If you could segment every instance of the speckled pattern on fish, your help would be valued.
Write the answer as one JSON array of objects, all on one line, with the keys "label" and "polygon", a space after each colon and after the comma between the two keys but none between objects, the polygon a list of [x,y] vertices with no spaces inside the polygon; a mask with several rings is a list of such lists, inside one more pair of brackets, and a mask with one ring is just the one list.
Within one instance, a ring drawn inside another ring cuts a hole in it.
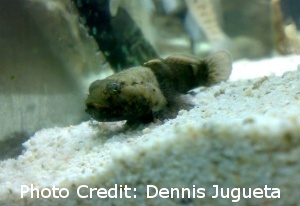
[{"label": "speckled pattern on fish", "polygon": [[199,86],[210,86],[227,80],[231,72],[232,66],[231,57],[229,53],[224,51],[220,51],[211,55],[204,59],[199,59],[193,56],[184,54],[174,54],[164,59],[154,59],[147,62],[142,66],[133,67],[110,76],[102,80],[96,80],[90,85],[89,92],[86,102],[86,111],[94,119],[98,121],[113,121],[128,120],[127,124],[136,123],[145,123],[153,121],[156,118],[161,119],[174,118],[180,109],[189,109],[192,105],[180,96],[190,90]]}]

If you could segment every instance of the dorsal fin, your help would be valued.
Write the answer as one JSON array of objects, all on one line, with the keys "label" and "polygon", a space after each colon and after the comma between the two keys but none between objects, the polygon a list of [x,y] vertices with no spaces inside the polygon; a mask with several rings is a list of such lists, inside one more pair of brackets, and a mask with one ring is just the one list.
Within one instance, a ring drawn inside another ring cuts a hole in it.
[{"label": "dorsal fin", "polygon": [[177,53],[175,53],[170,56],[164,59],[164,62],[167,63],[174,63],[190,65],[191,64],[199,64],[200,60],[201,59],[199,59],[194,56],[187,54]]}]

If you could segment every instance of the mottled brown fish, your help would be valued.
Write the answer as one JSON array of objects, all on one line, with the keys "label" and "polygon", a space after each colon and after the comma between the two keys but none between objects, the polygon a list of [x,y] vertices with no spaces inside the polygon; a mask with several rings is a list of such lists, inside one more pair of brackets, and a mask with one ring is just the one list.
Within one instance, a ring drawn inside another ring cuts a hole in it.
[{"label": "mottled brown fish", "polygon": [[198,25],[202,29],[209,41],[215,45],[219,46],[224,45],[229,42],[229,38],[225,33],[221,27],[220,22],[220,17],[218,16],[221,12],[216,9],[220,7],[220,2],[218,1],[206,0],[185,0],[189,13],[192,15]]},{"label": "mottled brown fish", "polygon": [[275,48],[277,52],[284,55],[291,54],[300,54],[300,36],[297,31],[296,24],[292,21],[289,25],[285,25],[284,22],[283,14],[281,8],[281,0],[273,0],[271,1],[272,9],[272,18],[274,38],[274,42]]},{"label": "mottled brown fish", "polygon": [[230,75],[232,67],[232,63],[230,54],[224,51],[220,51],[211,55],[204,59],[199,59],[191,55],[179,54],[175,54],[163,59],[154,59],[147,62],[142,66],[133,67],[110,76],[102,80],[97,80],[92,83],[89,88],[89,94],[86,100],[86,111],[94,119],[98,121],[114,121],[127,120],[128,124],[136,123],[140,122],[144,123],[153,121],[155,118],[162,119],[175,117],[180,109],[187,109],[192,106],[180,96],[190,90],[199,86],[210,86],[227,80]]}]

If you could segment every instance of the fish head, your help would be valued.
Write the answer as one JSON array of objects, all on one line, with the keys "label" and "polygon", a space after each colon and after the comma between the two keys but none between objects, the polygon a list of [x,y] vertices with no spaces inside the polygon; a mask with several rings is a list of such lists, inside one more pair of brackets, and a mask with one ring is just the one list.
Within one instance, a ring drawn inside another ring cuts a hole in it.
[{"label": "fish head", "polygon": [[147,111],[148,107],[147,102],[134,86],[129,86],[123,81],[116,79],[106,79],[102,80],[97,80],[92,83],[89,88],[89,94],[85,102],[86,108],[86,112],[94,119],[101,122],[117,121],[134,119],[143,114]]},{"label": "fish head", "polygon": [[89,88],[89,93],[87,98],[85,102],[86,108],[86,112],[91,115],[92,118],[99,121],[115,121],[122,120],[119,116],[120,111],[119,110],[117,106],[116,108],[116,99],[120,99],[118,97],[121,92],[121,83],[117,81],[113,80],[103,79],[105,80],[97,80],[92,83]]}]

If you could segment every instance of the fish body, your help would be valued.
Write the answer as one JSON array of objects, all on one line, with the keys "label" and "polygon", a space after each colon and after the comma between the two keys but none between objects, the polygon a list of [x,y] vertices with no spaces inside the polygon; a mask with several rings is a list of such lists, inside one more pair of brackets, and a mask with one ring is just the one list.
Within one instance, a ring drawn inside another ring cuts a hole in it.
[{"label": "fish body", "polygon": [[271,0],[273,20],[272,18],[274,35],[274,39],[275,49],[276,49],[278,53],[285,55],[290,54],[300,54],[300,36],[297,31],[296,25],[293,21],[291,24],[287,25],[284,24],[284,20],[281,5],[281,0]]},{"label": "fish body", "polygon": [[229,39],[225,33],[222,29],[220,24],[219,22],[220,17],[218,17],[217,12],[216,6],[219,2],[218,1],[208,0],[185,0],[186,4],[189,11],[194,18],[200,28],[202,28],[209,41],[215,44],[223,44],[229,40]]},{"label": "fish body", "polygon": [[156,118],[162,119],[167,118],[172,118],[176,116],[178,110],[190,108],[191,105],[184,100],[180,95],[186,93],[190,90],[199,86],[209,86],[227,80],[231,72],[232,65],[230,54],[224,51],[219,51],[204,59],[199,59],[193,56],[182,54],[175,54],[163,59],[154,59],[147,62],[142,66],[133,67],[110,76],[102,80],[96,80],[90,85],[89,94],[86,100],[86,111],[94,119],[98,121],[113,121],[128,120],[128,123],[144,122],[144,123],[153,121]]}]

